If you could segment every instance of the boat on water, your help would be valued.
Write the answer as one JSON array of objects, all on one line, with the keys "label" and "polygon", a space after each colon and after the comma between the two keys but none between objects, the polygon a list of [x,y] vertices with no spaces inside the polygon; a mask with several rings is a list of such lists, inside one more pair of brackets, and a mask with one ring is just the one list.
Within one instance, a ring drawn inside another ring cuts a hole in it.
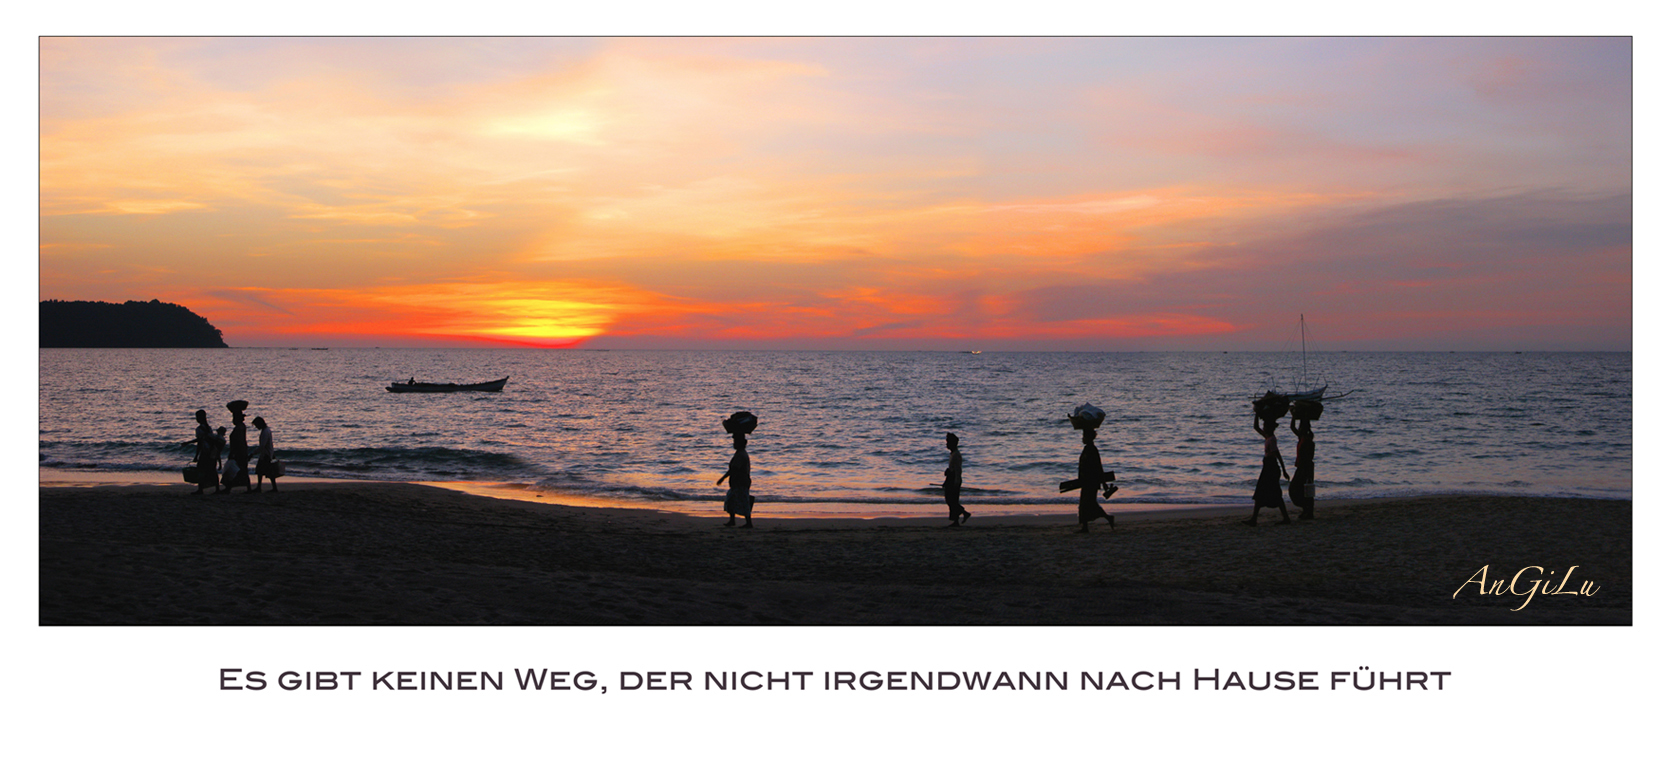
[{"label": "boat on water", "polygon": [[[1325,396],[1329,383],[1307,390],[1299,390],[1308,386],[1300,386],[1295,390],[1284,392],[1273,389],[1254,399],[1257,413],[1280,415],[1289,409],[1290,405],[1297,403],[1311,403],[1301,408],[1303,413],[1316,418],[1324,400],[1339,399],[1356,391],[1351,391],[1330,396]],[[1306,323],[1304,313],[1298,322],[1301,344],[1301,383],[1308,383]]]},{"label": "boat on water", "polygon": [[1325,398],[1324,394],[1328,387],[1327,385],[1309,391],[1301,392],[1281,393],[1280,395],[1291,401],[1319,401]]},{"label": "boat on water", "polygon": [[438,383],[419,382],[411,379],[406,382],[393,382],[386,387],[387,391],[396,393],[411,392],[431,393],[465,391],[494,392],[501,391],[508,381],[509,377],[496,380],[470,384]]}]

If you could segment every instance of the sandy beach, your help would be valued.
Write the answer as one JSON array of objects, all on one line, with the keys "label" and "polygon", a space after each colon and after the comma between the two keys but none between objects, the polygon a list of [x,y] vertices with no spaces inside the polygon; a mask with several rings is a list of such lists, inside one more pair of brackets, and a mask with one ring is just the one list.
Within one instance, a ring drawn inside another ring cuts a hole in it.
[{"label": "sandy beach", "polygon": [[[1243,508],[1132,516],[1079,535],[1072,516],[977,517],[958,529],[937,518],[757,519],[754,530],[723,527],[721,518],[495,499],[417,484],[287,482],[280,493],[191,496],[181,484],[40,488],[40,623],[44,625],[836,625],[1368,625],[1631,624],[1631,501],[1469,496],[1322,502],[1317,520],[1282,526],[1268,509],[1259,528],[1242,527]],[[1482,595],[1501,579],[1505,593]]]}]

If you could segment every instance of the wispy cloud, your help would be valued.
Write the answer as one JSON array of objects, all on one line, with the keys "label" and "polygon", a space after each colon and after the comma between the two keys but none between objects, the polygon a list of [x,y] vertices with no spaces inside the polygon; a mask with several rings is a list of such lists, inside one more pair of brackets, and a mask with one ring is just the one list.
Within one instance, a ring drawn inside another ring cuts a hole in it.
[{"label": "wispy cloud", "polygon": [[41,293],[68,299],[193,298],[237,317],[228,337],[325,334],[565,344],[597,335],[720,340],[1095,339],[1231,345],[1301,305],[1341,317],[1338,329],[1358,340],[1393,340],[1455,325],[1524,348],[1565,322],[1614,347],[1630,337],[1630,42],[1624,39],[550,39],[241,39],[47,38],[41,42]]}]

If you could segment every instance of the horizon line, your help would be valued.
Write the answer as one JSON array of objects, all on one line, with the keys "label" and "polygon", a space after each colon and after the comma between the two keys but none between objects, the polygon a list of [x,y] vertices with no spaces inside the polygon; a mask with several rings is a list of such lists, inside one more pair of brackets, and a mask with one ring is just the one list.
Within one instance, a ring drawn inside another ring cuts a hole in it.
[{"label": "horizon line", "polygon": [[[1248,353],[1299,354],[1295,349],[1220,349],[1123,350],[1027,349],[976,349],[804,348],[612,348],[509,346],[458,346],[338,345],[320,346],[298,345],[228,345],[221,348],[208,347],[130,346],[120,347],[98,346],[37,346],[37,350],[227,350],[235,349],[264,350],[487,350],[569,352],[662,352],[733,353],[945,353],[980,355],[990,353],[1087,353],[1156,354],[1192,353],[1213,354]],[[1348,349],[1311,350],[1308,354],[1371,353],[1488,353],[1511,354],[1538,353],[1633,353],[1630,349]]]}]

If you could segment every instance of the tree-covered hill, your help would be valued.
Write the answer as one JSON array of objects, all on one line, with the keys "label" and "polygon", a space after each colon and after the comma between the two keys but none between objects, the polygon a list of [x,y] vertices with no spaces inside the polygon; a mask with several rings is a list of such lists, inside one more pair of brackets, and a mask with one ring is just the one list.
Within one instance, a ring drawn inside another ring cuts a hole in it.
[{"label": "tree-covered hill", "polygon": [[149,302],[131,301],[119,304],[102,302],[46,300],[40,302],[40,347],[89,348],[93,347],[130,348],[140,347],[221,348],[228,347],[222,338],[222,333],[203,317],[182,306],[153,299]]}]

